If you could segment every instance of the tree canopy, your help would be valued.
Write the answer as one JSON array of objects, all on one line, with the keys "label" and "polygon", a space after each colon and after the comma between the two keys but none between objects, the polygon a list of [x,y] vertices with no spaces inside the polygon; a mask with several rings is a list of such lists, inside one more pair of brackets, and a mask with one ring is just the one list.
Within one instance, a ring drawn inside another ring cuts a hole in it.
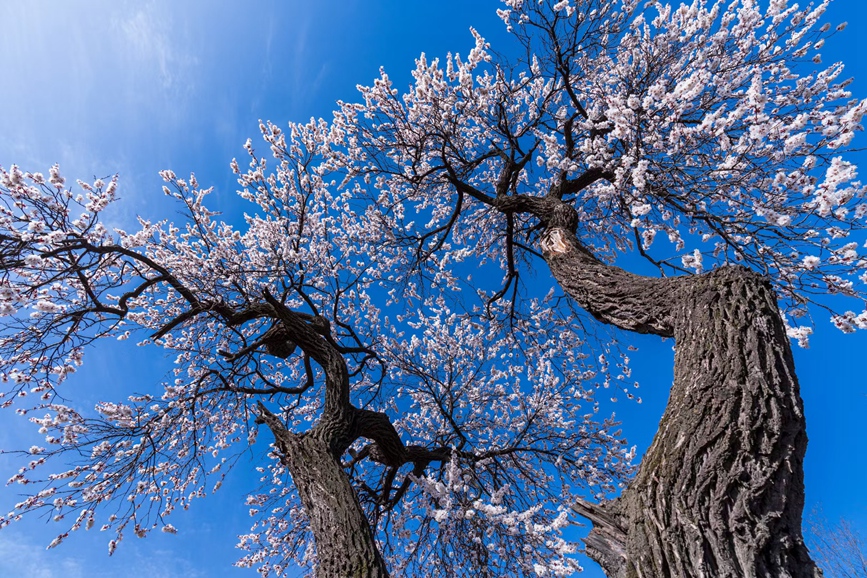
[{"label": "tree canopy", "polygon": [[[249,212],[226,220],[206,206],[211,189],[167,169],[160,174],[183,216],[178,221],[145,221],[135,231],[109,230],[99,218],[123,188],[118,177],[71,183],[55,165],[46,175],[12,166],[0,172],[0,376],[6,385],[0,406],[28,415],[46,441],[29,449],[30,461],[9,480],[35,490],[0,522],[47,510],[63,526],[52,547],[76,530],[97,525],[113,533],[110,553],[125,535],[174,530],[176,510],[213,491],[266,424],[277,439],[262,468],[262,490],[247,497],[256,525],[239,541],[248,554],[240,561],[267,574],[317,564],[317,515],[304,506],[307,494],[279,432],[319,440],[340,464],[392,573],[412,575],[569,575],[578,569],[577,545],[562,537],[576,500],[609,498],[630,481],[635,455],[594,401],[601,386],[635,397],[627,343],[598,324],[669,337],[676,334],[670,302],[642,299],[665,282],[741,264],[764,276],[778,297],[788,336],[805,344],[811,330],[804,317],[824,310],[843,332],[867,328],[864,304],[867,261],[858,252],[867,209],[864,187],[846,154],[867,107],[846,90],[842,64],[821,65],[820,48],[836,30],[821,19],[828,2],[805,8],[780,0],[670,4],[594,0],[526,2],[505,0],[499,12],[518,48],[499,54],[476,32],[468,54],[418,59],[410,88],[401,93],[383,71],[355,102],[340,102],[332,118],[288,125],[260,122],[264,146],[246,142],[246,157],[230,163]],[[175,358],[174,378],[138,395],[83,407],[64,388],[92,344],[110,337],[166,350]],[[558,271],[557,256],[574,250],[584,256],[580,269],[586,277],[643,259],[659,271],[656,278],[640,278],[622,269],[610,280],[570,280],[575,271]]]}]

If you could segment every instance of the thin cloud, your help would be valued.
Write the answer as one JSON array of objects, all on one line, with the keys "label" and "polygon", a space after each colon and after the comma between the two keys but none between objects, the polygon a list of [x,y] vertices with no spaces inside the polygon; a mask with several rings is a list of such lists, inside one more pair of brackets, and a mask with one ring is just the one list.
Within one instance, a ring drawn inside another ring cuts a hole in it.
[{"label": "thin cloud", "polygon": [[114,29],[119,32],[118,44],[122,47],[127,60],[126,65],[136,90],[144,90],[152,94],[155,88],[161,89],[163,96],[171,100],[173,107],[185,104],[178,99],[185,100],[192,93],[196,68],[199,62],[198,57],[186,44],[190,39],[183,33],[182,24],[169,7],[156,2],[150,2],[130,13],[117,13],[113,19]]},{"label": "thin cloud", "polygon": [[150,68],[164,89],[172,89],[183,83],[189,69],[196,64],[197,59],[184,51],[182,47],[173,43],[168,34],[173,24],[163,16],[158,18],[152,2],[145,8],[117,21],[117,26],[122,33],[132,57],[146,70]]},{"label": "thin cloud", "polygon": [[0,576],[18,576],[32,578],[84,578],[85,574],[80,560],[73,557],[59,555],[47,552],[44,546],[39,546],[8,531],[0,532]]},{"label": "thin cloud", "polygon": [[[211,571],[200,569],[201,561],[194,561],[169,549],[155,549],[146,551],[138,545],[123,544],[111,559],[105,550],[94,551],[93,547],[77,551],[73,543],[65,543],[52,550],[46,550],[47,541],[43,544],[34,539],[25,539],[11,527],[0,532],[0,576],[8,577],[47,578],[111,578],[127,574],[129,568],[136,568],[135,575],[146,576],[150,578],[206,578],[215,576]],[[79,536],[70,536],[69,540],[73,540]]]}]

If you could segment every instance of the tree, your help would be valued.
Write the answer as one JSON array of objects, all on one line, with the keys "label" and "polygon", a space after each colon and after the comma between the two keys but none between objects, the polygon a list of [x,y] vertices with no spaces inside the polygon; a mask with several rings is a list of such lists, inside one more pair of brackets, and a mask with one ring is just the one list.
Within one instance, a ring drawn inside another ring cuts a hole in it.
[{"label": "tree", "polygon": [[[9,481],[41,487],[0,521],[4,526],[28,513],[47,510],[57,520],[74,519],[50,546],[57,546],[71,531],[95,526],[99,512],[113,506],[101,527],[116,534],[108,547],[111,553],[127,531],[143,537],[155,528],[175,532],[167,517],[220,485],[236,456],[256,440],[255,422],[270,427],[277,441],[264,472],[265,489],[247,500],[262,515],[255,530],[240,542],[252,553],[240,562],[281,574],[289,561],[315,565],[317,576],[387,575],[372,529],[377,528],[393,569],[448,575],[481,567],[491,575],[536,571],[571,572],[578,563],[568,555],[576,549],[559,535],[569,518],[562,501],[584,487],[607,492],[631,469],[611,420],[598,421],[586,405],[593,395],[577,378],[589,370],[576,352],[546,349],[545,335],[554,332],[573,343],[581,341],[568,319],[537,304],[534,323],[518,328],[485,323],[487,312],[450,312],[441,293],[425,301],[417,313],[392,323],[380,314],[372,297],[392,284],[382,276],[395,270],[380,232],[353,209],[350,195],[333,196],[327,176],[310,155],[322,153],[321,125],[293,126],[290,142],[274,148],[284,159],[274,176],[263,177],[264,162],[250,149],[252,169],[240,177],[260,213],[247,219],[244,233],[214,219],[203,203],[208,191],[165,170],[166,189],[188,213],[185,229],[168,223],[146,223],[138,233],[108,232],[98,218],[117,193],[117,180],[78,184],[85,194],[74,194],[55,166],[47,177],[13,168],[3,172],[4,229],[2,236],[4,336],[0,344],[9,391],[3,402],[39,425],[48,445],[29,448],[30,461]],[[162,346],[176,355],[175,380],[162,384],[162,393],[143,393],[123,402],[103,402],[92,411],[69,406],[60,395],[62,384],[83,360],[83,349],[100,338],[126,339],[134,332],[142,333],[141,346]],[[67,468],[39,474],[70,454],[75,457]],[[412,300],[413,287],[404,287],[403,299]],[[405,444],[397,428],[414,443]]]},{"label": "tree", "polygon": [[[110,502],[124,504],[105,523],[118,534],[174,528],[163,520],[231,467],[230,452],[255,440],[253,421],[267,425],[276,439],[262,493],[249,499],[265,515],[243,542],[252,552],[243,562],[280,573],[288,560],[314,565],[319,576],[411,574],[567,575],[575,569],[574,546],[560,536],[572,509],[594,522],[586,550],[612,576],[818,576],[801,537],[805,427],[788,337],[806,341],[810,329],[785,323],[824,307],[844,332],[865,327],[867,314],[838,310],[846,297],[862,300],[865,260],[856,253],[867,205],[853,165],[842,157],[867,109],[867,101],[849,100],[840,64],[812,71],[831,27],[820,22],[826,3],[803,10],[784,1],[641,6],[634,0],[527,3],[509,0],[500,14],[522,50],[515,61],[492,54],[480,35],[466,59],[418,60],[411,89],[400,96],[384,72],[357,104],[341,103],[332,120],[290,125],[288,133],[269,123],[259,125],[276,163],[272,171],[248,141],[249,168],[231,165],[256,213],[239,226],[217,221],[203,203],[208,191],[167,171],[162,176],[186,212],[185,225],[143,222],[139,233],[108,232],[97,216],[114,199],[118,181],[82,183],[77,197],[55,167],[48,178],[13,167],[3,173],[2,241],[4,337],[0,344],[4,376],[13,385],[5,405],[32,414],[54,449],[30,448],[34,458],[13,480],[46,485],[0,524],[39,508],[76,516],[71,528],[88,527]],[[623,383],[629,377],[628,356],[597,338],[598,323],[676,340],[675,382],[655,441],[619,498],[606,499],[632,472],[614,423],[594,416],[594,386]],[[124,403],[102,403],[93,413],[61,403],[60,387],[94,340],[137,333],[143,344],[177,352],[176,381]],[[81,455],[70,469],[39,478],[53,457]],[[657,277],[636,276],[630,254],[653,264]],[[545,264],[556,284],[530,278]]]},{"label": "tree", "polygon": [[840,519],[838,523],[833,525],[818,511],[813,511],[807,520],[808,540],[817,563],[828,578],[857,578],[867,576],[867,547],[862,536],[856,531],[848,520]]}]

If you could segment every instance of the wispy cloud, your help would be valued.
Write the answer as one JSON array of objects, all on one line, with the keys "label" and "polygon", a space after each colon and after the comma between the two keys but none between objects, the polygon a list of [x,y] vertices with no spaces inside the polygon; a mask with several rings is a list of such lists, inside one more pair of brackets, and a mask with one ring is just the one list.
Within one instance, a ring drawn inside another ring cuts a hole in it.
[{"label": "wispy cloud", "polygon": [[85,578],[85,573],[80,560],[70,556],[50,555],[45,549],[7,530],[0,533],[0,575],[12,577],[17,576],[31,578]]},{"label": "wispy cloud", "polygon": [[[69,537],[73,543],[65,543],[50,551],[35,539],[25,538],[11,527],[0,532],[0,577],[40,578],[112,578],[123,575],[146,576],[150,578],[200,578],[213,577],[213,568],[208,567],[207,561],[195,561],[170,549],[153,549],[145,551],[136,544],[122,544],[113,557],[109,558],[106,551],[96,552],[91,548],[76,551],[74,541],[78,536]],[[129,568],[136,568],[133,573]]]},{"label": "wispy cloud", "polygon": [[176,28],[171,16],[172,12],[154,2],[149,2],[130,14],[118,14],[115,18],[115,25],[122,34],[122,43],[126,47],[138,73],[145,73],[153,77],[147,80],[159,80],[158,84],[164,89],[176,92],[189,84],[191,70],[197,64],[198,60],[195,55],[188,51],[178,39],[183,37]]}]

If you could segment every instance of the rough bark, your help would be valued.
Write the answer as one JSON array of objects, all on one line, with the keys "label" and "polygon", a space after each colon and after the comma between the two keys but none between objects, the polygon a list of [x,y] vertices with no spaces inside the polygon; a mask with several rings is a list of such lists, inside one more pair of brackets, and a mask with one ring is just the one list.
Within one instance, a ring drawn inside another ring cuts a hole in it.
[{"label": "rough bark", "polygon": [[599,505],[580,500],[573,508],[594,524],[585,542],[588,554],[601,565],[609,578],[715,577],[821,577],[804,544],[801,531],[803,500],[803,459],[807,442],[803,410],[790,347],[770,282],[745,267],[727,266],[702,275],[662,279],[644,278],[598,261],[576,238],[574,211],[559,199],[515,197],[497,201],[499,210],[531,212],[547,227],[541,241],[542,252],[556,280],[582,307],[602,321],[629,330],[676,338],[675,375],[668,404],[653,442],[642,461],[637,476],[619,498]]},{"label": "rough bark", "polygon": [[388,572],[379,551],[369,524],[348,477],[330,448],[328,428],[321,423],[305,434],[298,435],[287,431],[278,418],[260,405],[260,420],[267,424],[274,434],[282,462],[289,470],[310,523],[316,546],[317,557],[316,576],[320,578],[387,578]]},{"label": "rough bark", "polygon": [[274,435],[282,463],[287,467],[297,489],[315,540],[317,557],[316,574],[317,578],[381,578],[389,576],[370,526],[348,477],[340,463],[340,457],[350,444],[362,434],[359,425],[365,421],[355,419],[359,412],[350,402],[348,371],[343,356],[321,335],[329,329],[323,319],[314,318],[308,322],[267,293],[263,296],[289,339],[321,366],[325,374],[325,397],[322,415],[311,430],[303,434],[290,433],[280,420],[260,403],[258,421],[267,425]]},{"label": "rough bark", "polygon": [[675,377],[667,407],[654,440],[630,486],[619,499],[599,506],[580,502],[575,509],[593,519],[595,527],[587,539],[588,552],[611,577],[652,576],[750,577],[754,576],[803,577],[819,575],[808,554],[801,535],[801,514],[803,506],[803,458],[807,442],[803,413],[790,350],[771,287],[762,277],[742,267],[728,267],[672,285],[676,345]]},{"label": "rough bark", "polygon": [[413,463],[415,476],[421,475],[429,462],[448,460],[451,452],[445,447],[430,449],[419,446],[405,446],[386,414],[355,407],[351,402],[348,372],[345,359],[328,338],[328,323],[322,318],[302,315],[289,309],[266,292],[267,313],[280,322],[277,330],[272,329],[270,335],[280,334],[321,366],[325,374],[324,401],[322,415],[307,433],[297,434],[288,431],[281,420],[260,403],[258,421],[267,425],[273,433],[281,461],[287,468],[297,489],[314,537],[317,555],[316,576],[320,578],[383,578],[389,575],[369,523],[349,479],[340,462],[341,456],[356,439],[365,438],[371,441],[355,458],[366,457],[389,468],[389,473],[378,504],[385,506],[397,501],[407,489],[409,477],[391,497],[391,482],[402,464]]}]

